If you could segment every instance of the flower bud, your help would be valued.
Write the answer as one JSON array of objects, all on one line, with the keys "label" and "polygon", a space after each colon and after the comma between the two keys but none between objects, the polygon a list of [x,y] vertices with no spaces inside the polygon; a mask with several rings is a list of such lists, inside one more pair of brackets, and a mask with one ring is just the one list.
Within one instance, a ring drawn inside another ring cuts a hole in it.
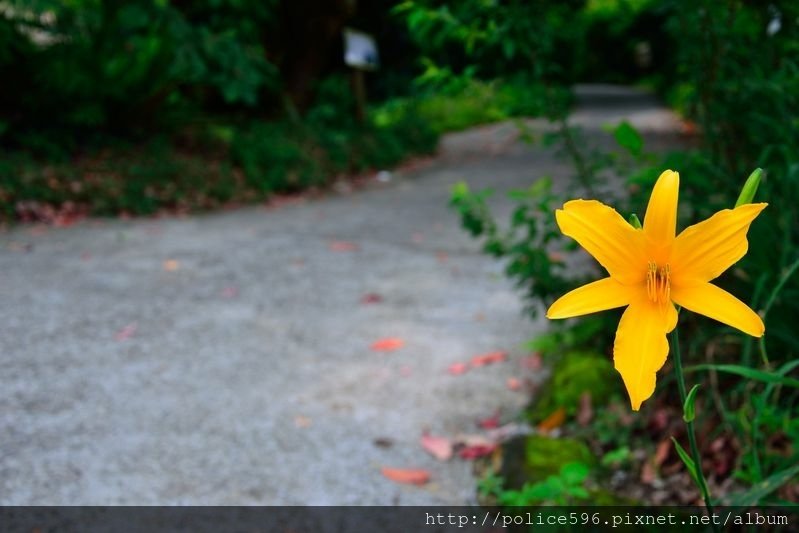
[{"label": "flower bud", "polygon": [[763,171],[760,167],[753,171],[746,181],[736,202],[735,207],[738,207],[752,202],[760,182]]}]

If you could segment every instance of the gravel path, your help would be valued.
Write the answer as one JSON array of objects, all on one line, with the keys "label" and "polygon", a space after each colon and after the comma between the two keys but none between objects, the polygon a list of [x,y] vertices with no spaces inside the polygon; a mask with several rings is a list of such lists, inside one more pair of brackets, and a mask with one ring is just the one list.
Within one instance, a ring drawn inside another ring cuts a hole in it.
[{"label": "gravel path", "polygon": [[[546,326],[524,317],[519,296],[502,274],[502,265],[481,253],[446,206],[451,185],[463,178],[475,188],[489,186],[501,190],[524,186],[540,175],[552,175],[559,190],[573,189],[570,167],[547,150],[518,144],[513,124],[498,124],[446,137],[437,159],[395,173],[390,181],[277,208],[257,207],[198,217],[132,221],[90,220],[68,228],[21,227],[0,234],[0,504],[240,504],[244,505],[333,504],[461,504],[475,501],[472,463],[457,458],[440,463],[418,444],[424,429],[441,436],[481,433],[475,422],[498,411],[504,422],[512,420],[529,398],[525,392],[508,388],[507,378],[535,381],[539,375],[523,368],[523,342]],[[626,117],[660,143],[672,143],[676,120],[649,98],[625,89],[594,86],[580,90],[585,98],[574,119],[601,141],[601,126]],[[380,475],[383,467],[429,469],[432,481],[424,487],[400,485]],[[494,350],[507,350],[510,359],[453,377],[447,367]],[[400,338],[406,344],[394,352],[373,352],[371,344],[383,338]],[[509,211],[500,198],[496,206],[500,213]]]}]

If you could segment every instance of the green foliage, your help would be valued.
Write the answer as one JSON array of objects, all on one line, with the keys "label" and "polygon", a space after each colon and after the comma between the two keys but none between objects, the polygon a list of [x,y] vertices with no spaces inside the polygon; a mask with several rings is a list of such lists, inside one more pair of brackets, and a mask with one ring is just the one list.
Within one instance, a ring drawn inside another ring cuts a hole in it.
[{"label": "green foliage", "polygon": [[535,402],[528,411],[527,415],[533,423],[538,423],[559,408],[563,408],[572,417],[577,411],[584,393],[590,395],[593,406],[601,406],[607,404],[617,394],[619,386],[618,375],[607,355],[590,352],[570,351],[558,358],[553,366],[551,377],[538,393]]},{"label": "green foliage", "polygon": [[563,465],[557,475],[550,475],[545,480],[533,483],[527,483],[519,490],[498,491],[497,498],[499,503],[504,506],[525,506],[541,504],[558,505],[568,505],[586,501],[589,497],[589,493],[584,485],[590,471],[587,465],[577,462],[573,462]]},{"label": "green foliage", "polygon": [[[338,174],[395,165],[410,154],[429,153],[435,149],[438,137],[418,116],[413,105],[394,106],[389,114],[375,110],[381,121],[369,119],[361,125],[352,118],[352,102],[342,101],[344,91],[326,88],[317,104],[303,121],[250,121],[232,124],[214,123],[198,125],[194,131],[185,131],[175,143],[166,138],[139,145],[125,144],[69,162],[47,164],[21,153],[0,161],[0,218],[49,219],[64,209],[103,215],[119,213],[148,214],[164,209],[192,210],[205,209],[232,202],[248,202],[264,198],[273,193],[291,192],[314,186],[323,186]],[[328,84],[341,88],[338,80]]]},{"label": "green foliage", "polygon": [[259,100],[261,91],[277,89],[277,69],[268,61],[260,39],[274,21],[274,3],[210,0],[194,3],[186,11],[168,2],[153,0],[131,4],[111,2],[41,0],[37,2],[10,2],[0,21],[0,49],[10,51],[0,55],[0,76],[6,81],[0,88],[0,104],[5,126],[0,142],[24,147],[48,157],[62,156],[81,145],[97,142],[102,134],[130,138],[138,134],[173,127],[179,114],[186,114],[217,95],[225,103],[252,106]]},{"label": "green foliage", "polygon": [[[510,221],[510,227],[503,231],[494,220],[487,203],[491,190],[472,192],[466,183],[460,183],[453,187],[450,204],[460,214],[462,224],[473,236],[483,238],[483,251],[497,258],[508,258],[506,273],[525,291],[530,302],[534,304],[540,301],[549,302],[567,290],[576,286],[581,281],[570,274],[562,258],[548,252],[548,244],[564,240],[552,216],[555,198],[551,190],[551,178],[541,178],[526,190],[516,190],[509,193],[510,198],[518,202]],[[530,306],[531,312],[536,315],[538,307]]]}]

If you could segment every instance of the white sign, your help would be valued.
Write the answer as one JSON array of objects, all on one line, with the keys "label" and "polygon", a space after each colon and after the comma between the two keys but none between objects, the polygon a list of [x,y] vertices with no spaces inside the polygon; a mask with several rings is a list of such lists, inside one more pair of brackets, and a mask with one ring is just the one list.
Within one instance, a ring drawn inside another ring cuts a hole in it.
[{"label": "white sign", "polygon": [[378,52],[375,40],[371,35],[349,28],[344,28],[344,60],[347,65],[357,69],[368,70],[377,70],[379,63],[379,59]]}]

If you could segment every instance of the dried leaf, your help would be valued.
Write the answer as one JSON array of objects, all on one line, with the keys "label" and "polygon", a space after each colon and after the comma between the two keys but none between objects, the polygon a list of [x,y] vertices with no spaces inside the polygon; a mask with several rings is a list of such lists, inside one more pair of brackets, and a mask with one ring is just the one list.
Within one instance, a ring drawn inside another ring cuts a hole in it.
[{"label": "dried leaf", "polygon": [[468,364],[458,362],[450,365],[447,371],[450,375],[460,375],[468,372],[469,368]]},{"label": "dried leaf", "polygon": [[449,460],[453,454],[453,446],[451,441],[444,437],[437,437],[424,433],[421,438],[421,444],[424,449],[434,457],[439,460],[444,461]]},{"label": "dried leaf", "polygon": [[474,367],[479,367],[494,363],[505,361],[507,358],[507,352],[503,351],[495,351],[484,354],[475,356],[471,360],[471,365]]},{"label": "dried leaf", "polygon": [[566,416],[566,412],[564,408],[560,407],[539,423],[537,427],[540,432],[549,432],[561,426],[565,422]]},{"label": "dried leaf", "polygon": [[516,391],[521,389],[522,385],[522,383],[520,379],[513,377],[507,379],[506,384],[507,388],[510,390]]},{"label": "dried leaf", "polygon": [[122,341],[127,339],[133,336],[137,329],[137,323],[133,323],[129,324],[124,327],[116,333],[115,338],[116,341]]},{"label": "dried leaf", "polygon": [[405,343],[403,339],[392,337],[386,338],[380,339],[371,344],[370,348],[374,351],[383,352],[394,351],[399,349],[403,347]]},{"label": "dried leaf", "polygon": [[311,426],[312,420],[308,417],[299,415],[294,417],[294,425],[298,428],[306,428]]},{"label": "dried leaf", "polygon": [[383,301],[383,297],[381,295],[374,293],[365,293],[361,298],[360,302],[363,304],[372,304],[379,303]]},{"label": "dried leaf", "polygon": [[453,443],[456,445],[468,447],[481,446],[491,446],[495,444],[495,441],[484,435],[480,434],[460,434],[453,439]]},{"label": "dried leaf", "polygon": [[591,421],[593,417],[592,400],[590,391],[584,391],[580,397],[577,415],[576,416],[576,420],[580,426],[587,426]]},{"label": "dried leaf", "polygon": [[180,261],[173,259],[168,260],[164,261],[162,266],[164,271],[171,272],[176,271],[180,269]]},{"label": "dried leaf", "polygon": [[660,442],[657,447],[654,455],[652,461],[654,465],[658,467],[662,465],[668,457],[671,449],[671,441],[667,439]]},{"label": "dried leaf", "polygon": [[378,447],[383,448],[390,448],[394,445],[394,441],[392,439],[385,437],[379,437],[373,440],[373,444]]},{"label": "dried leaf", "polygon": [[472,460],[489,455],[495,451],[498,446],[496,443],[491,443],[493,444],[465,446],[458,451],[458,455],[463,459]]},{"label": "dried leaf", "polygon": [[536,371],[541,369],[542,365],[542,357],[538,352],[529,356],[520,359],[520,365],[524,368],[528,370]]},{"label": "dried leaf", "polygon": [[479,428],[486,429],[495,429],[499,427],[500,423],[500,414],[501,413],[497,412],[492,416],[476,421]]},{"label": "dried leaf", "polygon": [[221,297],[229,299],[236,298],[239,292],[237,288],[233,286],[229,286],[222,289],[220,293]]},{"label": "dried leaf", "polygon": [[430,474],[427,470],[419,469],[400,469],[385,467],[381,469],[383,476],[397,483],[421,485],[426,484],[430,479]]},{"label": "dried leaf", "polygon": [[334,240],[329,243],[329,250],[337,252],[347,252],[354,251],[358,250],[358,246],[354,243],[349,241],[344,241]]}]

